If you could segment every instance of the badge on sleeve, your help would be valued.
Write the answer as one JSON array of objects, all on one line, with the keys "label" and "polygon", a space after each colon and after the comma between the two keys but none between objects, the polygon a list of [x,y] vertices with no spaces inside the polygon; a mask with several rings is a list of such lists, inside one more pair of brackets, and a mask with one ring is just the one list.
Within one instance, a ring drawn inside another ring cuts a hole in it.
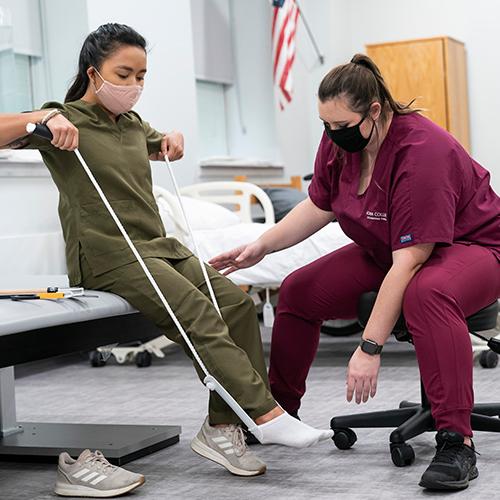
[{"label": "badge on sleeve", "polygon": [[410,233],[408,234],[402,235],[400,238],[400,243],[408,243],[412,241],[413,239],[412,234]]}]

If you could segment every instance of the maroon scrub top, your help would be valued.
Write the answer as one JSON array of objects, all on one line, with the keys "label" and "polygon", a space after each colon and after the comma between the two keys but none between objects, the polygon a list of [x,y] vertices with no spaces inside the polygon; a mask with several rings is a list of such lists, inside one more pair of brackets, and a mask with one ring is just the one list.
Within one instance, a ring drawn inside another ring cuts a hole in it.
[{"label": "maroon scrub top", "polygon": [[491,188],[489,172],[474,161],[453,136],[419,113],[395,115],[377,156],[370,184],[363,195],[358,195],[361,153],[350,153],[340,150],[324,133],[316,157],[314,174],[309,190],[309,195],[314,204],[323,210],[333,212],[345,234],[369,253],[380,266],[387,268],[392,265],[392,251],[418,244],[429,243],[448,245],[454,243],[477,244],[490,248],[500,262],[500,199]]}]

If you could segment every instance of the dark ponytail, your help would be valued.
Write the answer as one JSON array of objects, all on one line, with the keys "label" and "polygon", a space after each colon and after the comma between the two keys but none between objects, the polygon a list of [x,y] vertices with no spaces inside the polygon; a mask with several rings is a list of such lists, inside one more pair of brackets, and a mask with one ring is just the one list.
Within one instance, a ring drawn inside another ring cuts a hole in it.
[{"label": "dark ponytail", "polygon": [[391,94],[383,77],[378,67],[368,56],[356,53],[349,63],[335,67],[325,76],[319,86],[318,97],[322,103],[341,95],[345,95],[353,111],[363,114],[367,112],[373,102],[378,101],[382,107],[382,119],[385,119],[389,110],[399,115],[412,113],[420,110],[411,108],[412,101],[408,104],[402,104],[396,101]]},{"label": "dark ponytail", "polygon": [[131,27],[125,25],[113,23],[108,23],[101,26],[87,36],[80,52],[78,64],[78,72],[73,81],[65,97],[65,102],[70,102],[80,99],[85,94],[89,84],[89,79],[87,72],[89,67],[101,68],[103,61],[122,45],[129,45],[138,47],[146,51],[147,44],[145,39]]}]

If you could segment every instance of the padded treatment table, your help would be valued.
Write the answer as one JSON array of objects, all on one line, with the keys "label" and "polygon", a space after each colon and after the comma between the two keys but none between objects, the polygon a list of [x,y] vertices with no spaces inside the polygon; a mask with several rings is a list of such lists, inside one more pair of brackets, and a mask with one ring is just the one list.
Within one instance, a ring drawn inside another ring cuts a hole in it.
[{"label": "padded treatment table", "polygon": [[[162,334],[156,326],[144,317],[119,296],[101,291],[85,290],[86,294],[94,296],[57,300],[30,300],[22,301],[0,300],[0,460],[53,461],[62,450],[74,456],[87,448],[100,449],[111,462],[120,465],[178,442],[181,430],[180,426],[160,425],[134,425],[16,422],[14,365],[80,351],[88,351],[107,344],[150,340]],[[11,287],[16,289],[37,287],[32,285]],[[54,285],[54,280],[44,281],[46,287]],[[2,290],[8,288],[1,283]],[[23,283],[31,282],[24,279]]]}]

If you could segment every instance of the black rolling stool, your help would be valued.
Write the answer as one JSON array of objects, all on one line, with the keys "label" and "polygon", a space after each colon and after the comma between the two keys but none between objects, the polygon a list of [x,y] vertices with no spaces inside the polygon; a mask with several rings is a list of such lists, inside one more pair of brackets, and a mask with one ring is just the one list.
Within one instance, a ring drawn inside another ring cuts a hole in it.
[{"label": "black rolling stool", "polygon": [[[421,403],[414,403],[406,401],[401,402],[398,409],[335,417],[331,421],[331,427],[334,432],[333,440],[338,449],[348,449],[356,442],[357,438],[351,427],[358,428],[368,428],[397,427],[390,435],[390,443],[391,457],[394,464],[400,467],[411,465],[415,458],[414,450],[406,441],[427,431],[434,431],[435,427],[428,400],[421,381]],[[493,338],[489,340],[477,334],[476,331],[482,331],[495,328],[499,309],[497,301],[466,319],[470,333],[488,342],[488,346],[496,353],[500,353],[500,341]],[[471,418],[472,430],[482,431],[500,432],[500,403],[475,404]],[[366,326],[377,295],[376,291],[361,295],[359,306],[359,321],[362,326]],[[406,327],[405,318],[401,315],[392,333],[398,341],[405,341],[412,342],[412,338]]]}]

